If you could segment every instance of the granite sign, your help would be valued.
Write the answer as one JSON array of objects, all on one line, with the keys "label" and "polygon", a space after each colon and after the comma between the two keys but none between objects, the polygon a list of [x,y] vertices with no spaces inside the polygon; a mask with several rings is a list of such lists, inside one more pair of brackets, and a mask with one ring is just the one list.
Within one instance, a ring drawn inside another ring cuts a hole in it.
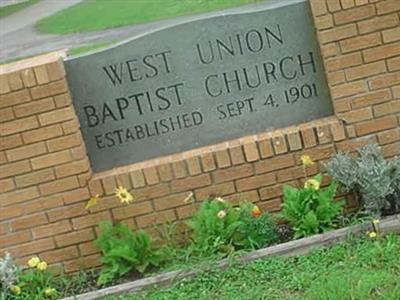
[{"label": "granite sign", "polygon": [[306,0],[280,0],[257,5],[237,13],[226,14],[172,26],[142,35],[109,49],[77,58],[68,59],[65,63],[68,81],[93,169],[99,171],[195,148],[303,122],[333,114],[308,4]]}]

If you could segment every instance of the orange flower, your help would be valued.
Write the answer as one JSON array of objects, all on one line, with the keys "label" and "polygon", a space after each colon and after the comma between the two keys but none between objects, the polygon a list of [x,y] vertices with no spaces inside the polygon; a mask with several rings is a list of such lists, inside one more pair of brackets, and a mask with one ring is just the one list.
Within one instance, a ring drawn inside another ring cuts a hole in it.
[{"label": "orange flower", "polygon": [[252,217],[255,218],[259,218],[257,217],[261,216],[262,213],[258,206],[254,206],[251,213],[252,213]]}]

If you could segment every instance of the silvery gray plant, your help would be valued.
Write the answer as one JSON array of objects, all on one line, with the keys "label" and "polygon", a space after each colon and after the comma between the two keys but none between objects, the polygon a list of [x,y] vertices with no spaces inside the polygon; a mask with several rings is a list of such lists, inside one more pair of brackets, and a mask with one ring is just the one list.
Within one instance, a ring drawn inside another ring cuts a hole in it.
[{"label": "silvery gray plant", "polygon": [[376,216],[380,216],[382,213],[386,214],[400,211],[400,158],[396,157],[391,160],[385,160],[380,148],[377,144],[369,144],[357,150],[359,156],[353,157],[347,153],[339,153],[332,157],[329,162],[325,164],[327,171],[334,180],[340,183],[343,191],[348,192],[355,192],[360,198],[363,208]]},{"label": "silvery gray plant", "polygon": [[8,290],[15,282],[17,278],[18,267],[15,264],[10,254],[11,253],[6,252],[4,258],[0,258],[0,283],[1,291],[4,292]]}]

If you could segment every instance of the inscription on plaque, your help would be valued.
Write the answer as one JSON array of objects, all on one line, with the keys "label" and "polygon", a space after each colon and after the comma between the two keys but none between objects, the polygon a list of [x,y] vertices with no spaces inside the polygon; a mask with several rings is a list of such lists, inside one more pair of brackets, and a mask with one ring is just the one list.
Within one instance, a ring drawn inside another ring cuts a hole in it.
[{"label": "inscription on plaque", "polygon": [[77,58],[68,59],[65,63],[68,81],[93,169],[98,171],[183,151],[232,139],[332,115],[333,111],[317,44],[308,3],[304,0],[280,0],[258,5],[238,13],[226,14],[177,25],[139,36],[109,49]]}]

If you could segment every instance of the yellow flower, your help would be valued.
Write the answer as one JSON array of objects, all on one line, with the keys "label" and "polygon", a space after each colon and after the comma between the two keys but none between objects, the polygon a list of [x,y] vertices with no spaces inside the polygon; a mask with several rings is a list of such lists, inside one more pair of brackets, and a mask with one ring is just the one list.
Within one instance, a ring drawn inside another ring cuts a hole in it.
[{"label": "yellow flower", "polygon": [[314,165],[314,163],[310,156],[308,155],[302,155],[301,157],[301,161],[303,165],[307,167],[313,165]]},{"label": "yellow flower", "polygon": [[46,288],[44,291],[44,293],[46,297],[51,297],[49,298],[56,296],[57,292],[55,288]]},{"label": "yellow flower", "polygon": [[20,287],[15,285],[11,285],[10,287],[10,291],[14,294],[16,295],[20,295],[21,293],[21,289]]},{"label": "yellow flower", "polygon": [[99,195],[98,194],[96,195],[91,197],[87,203],[85,207],[86,210],[87,208],[87,210],[92,207],[96,205],[97,205],[99,199]]},{"label": "yellow flower", "polygon": [[36,267],[40,262],[40,259],[36,256],[34,257],[32,257],[28,262],[28,266],[32,268]]},{"label": "yellow flower", "polygon": [[223,203],[226,201],[221,197],[218,197],[214,199],[216,200],[215,201]]},{"label": "yellow flower", "polygon": [[218,217],[218,218],[222,219],[226,216],[226,212],[224,210],[220,210],[222,211],[219,211],[217,215]]},{"label": "yellow flower", "polygon": [[47,263],[44,261],[42,261],[38,263],[36,267],[39,271],[43,271],[47,269]]},{"label": "yellow flower", "polygon": [[368,234],[371,239],[376,238],[377,237],[377,233],[375,232],[371,232]]},{"label": "yellow flower", "polygon": [[304,188],[308,189],[312,189],[316,191],[319,190],[320,186],[320,184],[317,180],[313,179],[308,179],[305,183]]},{"label": "yellow flower", "polygon": [[380,220],[378,219],[374,219],[373,222],[374,225],[378,225],[380,222]]},{"label": "yellow flower", "polygon": [[133,197],[128,191],[126,188],[119,186],[116,190],[115,192],[117,197],[120,199],[121,203],[125,203],[128,204],[133,201]]}]

